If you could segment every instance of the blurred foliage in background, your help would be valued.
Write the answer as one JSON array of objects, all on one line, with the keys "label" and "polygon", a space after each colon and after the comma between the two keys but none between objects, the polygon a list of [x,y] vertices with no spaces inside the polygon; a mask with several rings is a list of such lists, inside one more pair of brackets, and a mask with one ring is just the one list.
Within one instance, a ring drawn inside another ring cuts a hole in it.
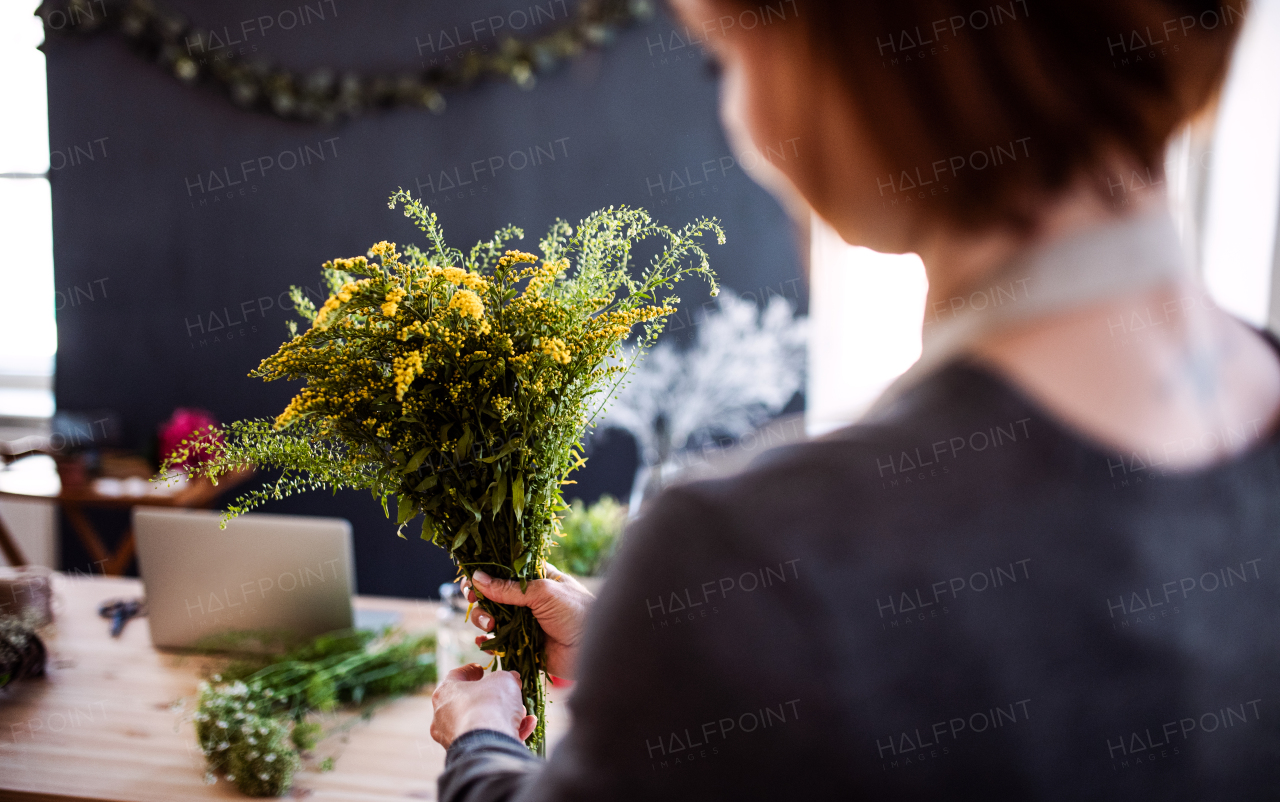
[{"label": "blurred foliage in background", "polygon": [[560,526],[563,535],[553,543],[556,550],[552,552],[552,562],[562,570],[577,576],[598,576],[603,574],[621,536],[627,520],[627,507],[608,495],[604,495],[594,504],[589,507],[580,499],[574,500],[561,519]]}]

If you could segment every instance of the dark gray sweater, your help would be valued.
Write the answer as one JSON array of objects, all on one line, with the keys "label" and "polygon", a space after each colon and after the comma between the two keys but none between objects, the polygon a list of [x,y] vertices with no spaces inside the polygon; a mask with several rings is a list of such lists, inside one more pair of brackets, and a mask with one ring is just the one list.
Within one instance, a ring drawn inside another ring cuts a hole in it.
[{"label": "dark gray sweater", "polygon": [[[820,440],[773,450],[739,476],[670,489],[633,526],[591,616],[572,707],[573,728],[545,765],[512,738],[485,731],[469,732],[452,744],[438,790],[442,802],[505,800],[846,799],[871,800],[1280,800],[1280,439],[1253,426],[1203,435],[1252,441],[1246,454],[1226,464],[1190,473],[1164,470],[1167,453],[1107,454],[1065,428],[1002,380],[976,366],[957,362],[921,382],[876,423],[855,426]],[[1175,441],[1166,452],[1198,445]]]}]

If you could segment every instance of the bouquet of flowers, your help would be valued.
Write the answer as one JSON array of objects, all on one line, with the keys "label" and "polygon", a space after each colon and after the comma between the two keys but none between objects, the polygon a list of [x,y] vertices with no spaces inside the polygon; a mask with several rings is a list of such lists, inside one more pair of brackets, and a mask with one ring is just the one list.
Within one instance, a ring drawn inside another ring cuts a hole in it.
[{"label": "bouquet of flowers", "polygon": [[[200,432],[172,454],[170,465],[183,464],[187,451],[210,450],[214,453],[188,470],[213,479],[249,464],[282,469],[278,480],[239,499],[227,512],[229,517],[299,490],[366,488],[384,504],[394,496],[399,535],[411,520],[421,515],[421,537],[447,549],[465,576],[480,568],[500,579],[539,579],[564,505],[561,492],[570,472],[582,464],[581,441],[640,354],[655,341],[675,303],[674,284],[687,277],[699,275],[718,291],[701,238],[710,232],[722,244],[724,235],[715,219],[700,219],[676,231],[654,223],[644,210],[612,207],[591,214],[574,227],[558,219],[539,244],[540,255],[505,248],[524,232],[509,226],[465,253],[447,246],[435,215],[401,189],[389,199],[427,235],[429,250],[379,241],[365,256],[329,261],[322,268],[333,295],[318,309],[295,287],[294,306],[312,325],[279,348],[252,374],[267,380],[304,380],[306,384],[275,421],[250,420]],[[479,602],[495,621],[494,637],[483,648],[497,655],[494,666],[520,671],[526,706],[539,718],[530,746],[541,753],[544,733],[544,637],[528,608],[497,605],[486,599]],[[661,251],[635,276],[630,269],[633,244],[650,238],[662,241]],[[636,347],[623,360],[621,345],[640,324]]]}]

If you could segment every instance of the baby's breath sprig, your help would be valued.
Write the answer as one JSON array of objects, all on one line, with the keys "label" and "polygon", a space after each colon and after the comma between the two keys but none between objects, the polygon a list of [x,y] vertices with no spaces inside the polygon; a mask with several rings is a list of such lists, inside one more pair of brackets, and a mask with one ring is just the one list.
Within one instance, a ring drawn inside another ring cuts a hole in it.
[{"label": "baby's breath sprig", "polygon": [[279,796],[289,789],[294,774],[301,765],[299,750],[310,750],[327,732],[308,715],[327,711],[342,703],[363,704],[367,714],[374,704],[414,691],[436,679],[435,640],[431,634],[412,636],[363,630],[328,633],[284,655],[242,660],[200,684],[193,720],[199,745],[206,758],[209,783],[221,774],[249,796]]},{"label": "baby's breath sprig", "polygon": [[[411,518],[421,517],[421,537],[446,549],[468,578],[476,569],[525,583],[542,576],[569,474],[583,462],[579,443],[623,380],[634,359],[655,341],[678,302],[674,285],[696,275],[718,291],[702,238],[725,239],[715,219],[699,219],[677,230],[659,225],[642,208],[610,207],[587,216],[576,227],[558,219],[540,241],[537,255],[509,247],[524,231],[510,225],[465,253],[447,245],[436,215],[402,189],[388,200],[426,234],[428,248],[379,241],[365,255],[326,262],[322,267],[331,295],[318,309],[295,288],[295,307],[308,324],[251,374],[266,380],[301,380],[305,384],[275,421],[241,421],[192,441],[205,455],[192,472],[214,478],[248,464],[280,469],[276,481],[237,500],[228,517],[304,489],[367,488],[386,508],[392,498],[400,536]],[[481,602],[497,624],[486,649],[496,655],[494,666],[520,671],[527,704],[540,721],[529,745],[542,750],[544,635],[528,610]],[[645,240],[658,240],[662,249],[645,266],[632,265],[633,247]],[[181,449],[170,462],[181,465]]]}]

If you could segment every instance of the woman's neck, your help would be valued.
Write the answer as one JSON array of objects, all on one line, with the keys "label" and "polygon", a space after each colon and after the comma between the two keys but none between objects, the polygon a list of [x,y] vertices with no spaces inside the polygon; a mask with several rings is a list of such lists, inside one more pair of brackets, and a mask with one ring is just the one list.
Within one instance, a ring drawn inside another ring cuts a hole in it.
[{"label": "woman's neck", "polygon": [[[1130,244],[1129,258],[1110,264],[1073,264],[1071,259],[1053,264],[1054,271],[1079,270],[1072,274],[1040,274],[1062,287],[1105,281],[1121,273],[1146,274],[1147,278],[1110,293],[1096,293],[1076,302],[1053,304],[1052,299],[1034,298],[1018,319],[975,329],[961,349],[1004,376],[1056,418],[1096,444],[1127,454],[1136,453],[1174,470],[1201,467],[1240,453],[1274,429],[1280,412],[1280,366],[1271,347],[1240,322],[1213,305],[1200,282],[1186,272],[1138,262],[1161,259],[1160,253]],[[1085,253],[1056,243],[1102,237],[1109,224],[1155,212],[1165,199],[1156,196],[1121,219],[1090,194],[1066,199],[1046,213],[1032,235],[990,234],[977,237],[938,236],[920,249],[930,284],[927,310],[963,307],[972,294],[990,285],[1002,271],[1038,252]],[[1163,246],[1165,258],[1174,243],[1162,242]]]},{"label": "woman's neck", "polygon": [[[915,248],[924,263],[929,286],[926,309],[935,309],[937,303],[949,304],[952,299],[963,298],[987,284],[1003,265],[1020,253],[1043,247],[1057,240],[1122,218],[1098,196],[1094,187],[1078,183],[1074,188],[1044,208],[1029,232],[1017,232],[1009,228],[990,230],[975,234],[950,228],[936,229]],[[1140,216],[1165,203],[1163,196],[1153,194],[1148,197],[1136,197],[1124,216]]]}]

